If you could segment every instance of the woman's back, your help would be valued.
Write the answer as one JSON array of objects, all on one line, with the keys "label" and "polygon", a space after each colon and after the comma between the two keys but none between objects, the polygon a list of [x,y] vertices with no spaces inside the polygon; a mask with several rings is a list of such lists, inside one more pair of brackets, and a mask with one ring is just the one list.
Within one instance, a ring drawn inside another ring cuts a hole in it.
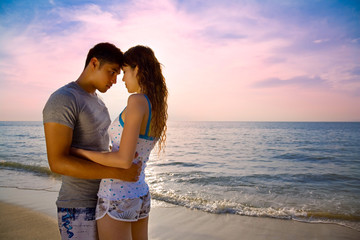
[{"label": "woman's back", "polygon": [[[153,137],[149,136],[150,129],[151,115],[151,105],[149,100],[146,95],[144,95],[148,103],[149,111],[148,118],[146,122],[146,127],[145,134],[140,134],[137,142],[136,151],[138,155],[134,162],[142,161],[142,169],[141,173],[137,182],[129,182],[123,181],[116,179],[102,179],[99,190],[98,196],[102,198],[107,198],[112,200],[116,200],[140,197],[146,195],[150,189],[145,181],[145,175],[144,171],[146,167],[151,152],[156,144],[158,139]],[[109,128],[109,133],[112,145],[112,151],[115,152],[119,150],[121,135],[125,124],[122,117],[124,110],[112,123]]]}]

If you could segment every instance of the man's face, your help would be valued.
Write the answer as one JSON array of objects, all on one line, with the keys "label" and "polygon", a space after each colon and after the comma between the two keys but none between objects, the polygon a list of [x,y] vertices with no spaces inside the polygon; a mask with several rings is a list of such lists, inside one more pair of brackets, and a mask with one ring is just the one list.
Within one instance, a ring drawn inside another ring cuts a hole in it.
[{"label": "man's face", "polygon": [[118,64],[114,63],[102,63],[104,64],[99,64],[95,69],[94,75],[95,79],[96,89],[101,92],[104,93],[109,89],[110,89],[113,84],[116,84],[117,80],[117,75],[121,74],[120,73],[120,67]]}]

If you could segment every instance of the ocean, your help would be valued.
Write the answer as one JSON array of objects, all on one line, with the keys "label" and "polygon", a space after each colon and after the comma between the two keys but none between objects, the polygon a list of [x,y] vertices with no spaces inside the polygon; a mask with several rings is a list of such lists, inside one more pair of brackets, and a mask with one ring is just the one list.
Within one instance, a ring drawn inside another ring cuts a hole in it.
[{"label": "ocean", "polygon": [[[166,151],[158,156],[155,150],[151,156],[146,173],[152,196],[158,202],[168,203],[215,214],[231,214],[258,217],[266,217],[315,223],[331,223],[346,226],[360,231],[360,122],[169,122],[168,127]],[[56,192],[60,189],[61,178],[50,171],[48,167],[42,122],[0,122],[0,187],[37,190]]]}]

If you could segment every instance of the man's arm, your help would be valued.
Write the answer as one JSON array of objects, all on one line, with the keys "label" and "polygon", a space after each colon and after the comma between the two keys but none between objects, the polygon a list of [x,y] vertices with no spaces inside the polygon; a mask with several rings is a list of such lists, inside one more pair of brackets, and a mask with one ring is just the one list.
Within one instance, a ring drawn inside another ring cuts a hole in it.
[{"label": "man's arm", "polygon": [[72,129],[64,125],[50,122],[44,124],[45,136],[48,160],[51,171],[60,174],[85,179],[92,179],[111,178],[120,179],[126,181],[136,181],[138,177],[141,167],[139,164],[133,164],[128,170],[108,167],[86,160],[70,155],[70,151],[73,133]]}]

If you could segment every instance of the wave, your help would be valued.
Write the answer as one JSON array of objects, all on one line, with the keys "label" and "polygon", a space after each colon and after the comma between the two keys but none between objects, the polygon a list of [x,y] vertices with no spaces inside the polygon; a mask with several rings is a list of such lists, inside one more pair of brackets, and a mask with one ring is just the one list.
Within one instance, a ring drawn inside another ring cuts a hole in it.
[{"label": "wave", "polygon": [[[252,186],[258,184],[265,183],[263,182],[281,183],[280,186],[284,183],[296,184],[297,185],[302,183],[313,184],[313,185],[325,183],[340,184],[348,184],[353,183],[358,184],[360,183],[360,179],[357,175],[348,176],[332,173],[317,174],[307,173],[299,173],[267,174],[253,174],[237,176],[238,175],[222,176],[215,175],[211,172],[199,171],[189,171],[187,172],[172,172],[158,173],[158,176],[168,178],[169,176],[174,177],[173,181],[179,183],[190,183],[204,185],[204,184],[208,185],[227,186],[225,187],[234,186]],[[163,180],[159,180],[160,183]],[[156,180],[153,181],[157,182]]]},{"label": "wave", "polygon": [[[188,208],[202,211],[214,214],[230,214],[257,217],[267,217],[299,221],[313,223],[333,223],[348,227],[360,231],[360,216],[358,212],[351,214],[345,214],[328,212],[314,211],[309,209],[292,207],[265,207],[253,206],[248,204],[236,202],[229,200],[216,200],[206,199],[200,196],[199,197],[182,195],[177,193],[168,191],[164,192],[160,192],[152,188],[151,193],[153,199]],[[41,176],[48,177],[60,178],[60,175],[51,172],[51,171],[48,167],[29,165],[8,161],[0,161],[0,167],[12,170],[30,172]],[[239,184],[239,180],[240,179],[228,176],[224,176],[220,177],[208,177],[205,181],[217,185],[223,185],[227,182],[227,186]],[[185,180],[188,184],[193,182],[197,183],[198,179],[194,178],[190,179],[189,178]],[[175,177],[177,183],[181,182],[180,178]],[[270,179],[267,175],[261,177],[265,179]],[[191,172],[191,176],[196,175],[196,172]],[[332,178],[335,176],[329,175],[326,177]],[[255,175],[251,177],[259,177],[259,175]],[[154,183],[154,180],[149,182]],[[202,184],[204,181],[202,178]]]},{"label": "wave", "polygon": [[52,172],[51,171],[48,167],[39,166],[29,165],[24,164],[15,162],[7,161],[0,161],[0,167],[8,168],[10,169],[21,170],[29,172],[38,174],[44,176],[49,176],[57,178],[60,178],[60,175]]},{"label": "wave", "polygon": [[173,166],[190,167],[199,167],[203,166],[203,164],[191,163],[182,162],[176,161],[178,162],[161,163],[156,164],[156,166],[161,167],[169,166]]},{"label": "wave", "polygon": [[317,212],[303,209],[289,208],[285,207],[277,209],[273,207],[261,207],[251,206],[247,204],[237,203],[226,200],[217,201],[209,200],[198,197],[181,196],[174,193],[161,193],[151,190],[151,195],[153,199],[179,206],[190,208],[214,214],[230,214],[254,217],[267,217],[288,220],[292,220],[311,223],[332,223],[348,227],[360,231],[360,215],[341,214],[326,212]]},{"label": "wave", "polygon": [[[332,162],[336,159],[335,157],[326,155],[327,156],[312,155],[300,153],[285,153],[287,154],[283,154],[276,156],[273,157],[276,159],[285,160],[289,160],[297,162],[315,162],[319,164],[321,163],[324,164],[331,162]],[[319,151],[318,149],[314,148],[307,148],[306,151],[308,152],[315,151]]]}]

